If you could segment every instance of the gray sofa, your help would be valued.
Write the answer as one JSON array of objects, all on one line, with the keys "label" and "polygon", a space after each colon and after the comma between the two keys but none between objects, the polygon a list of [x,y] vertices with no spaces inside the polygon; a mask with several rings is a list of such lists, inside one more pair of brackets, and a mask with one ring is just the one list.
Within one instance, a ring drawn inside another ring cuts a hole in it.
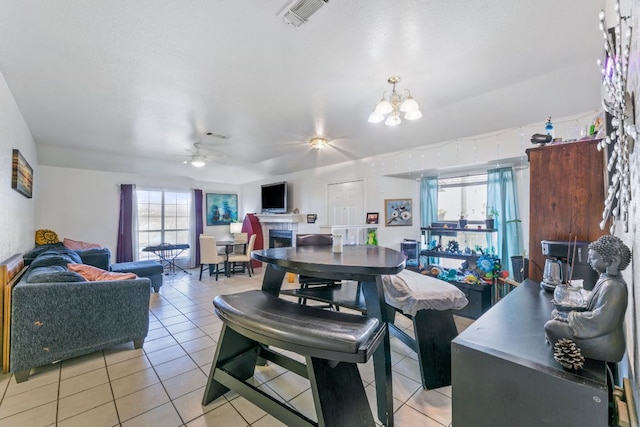
[{"label": "gray sofa", "polygon": [[129,280],[87,281],[81,276],[66,269],[66,262],[68,257],[77,262],[72,254],[44,252],[33,260],[29,269],[12,291],[11,298],[10,359],[10,371],[14,372],[17,382],[28,380],[31,368],[86,354],[132,340],[135,348],[141,348],[148,332],[149,316],[150,281],[147,277]]}]

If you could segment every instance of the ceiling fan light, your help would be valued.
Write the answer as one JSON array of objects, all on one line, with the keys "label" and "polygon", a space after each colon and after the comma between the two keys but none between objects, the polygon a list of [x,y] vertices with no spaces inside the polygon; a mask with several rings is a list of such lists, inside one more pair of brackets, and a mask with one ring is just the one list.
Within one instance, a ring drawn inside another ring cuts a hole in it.
[{"label": "ceiling fan light", "polygon": [[382,114],[380,114],[375,111],[373,111],[370,115],[368,119],[368,122],[371,123],[378,123],[384,120],[385,118],[386,117]]},{"label": "ceiling fan light", "polygon": [[195,154],[192,158],[191,162],[190,162],[192,166],[200,168],[201,167],[205,166],[205,162],[202,156],[196,155]]},{"label": "ceiling fan light", "polygon": [[319,150],[327,146],[328,145],[326,139],[318,137],[310,140],[310,145],[314,148]]},{"label": "ceiling fan light", "polygon": [[390,113],[393,111],[393,107],[391,103],[387,100],[383,98],[378,103],[375,108],[374,112],[378,114],[385,115]]},{"label": "ceiling fan light", "polygon": [[414,110],[416,111],[411,111],[406,113],[404,116],[405,119],[410,120],[416,120],[422,117],[422,112],[421,114],[420,110]]},{"label": "ceiling fan light", "polygon": [[386,119],[385,124],[387,126],[396,126],[400,124],[402,122],[401,121],[400,117],[396,114],[392,114]]},{"label": "ceiling fan light", "polygon": [[419,110],[419,106],[417,102],[409,95],[402,103],[400,106],[400,111],[404,112],[405,113],[413,112]]}]

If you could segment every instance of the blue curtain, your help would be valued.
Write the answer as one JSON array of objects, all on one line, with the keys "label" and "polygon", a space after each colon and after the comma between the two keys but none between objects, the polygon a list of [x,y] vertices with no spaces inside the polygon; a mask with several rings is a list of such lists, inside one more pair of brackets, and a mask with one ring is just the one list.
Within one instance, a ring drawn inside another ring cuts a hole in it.
[{"label": "blue curtain", "polygon": [[116,263],[134,261],[134,223],[135,217],[133,204],[134,200],[134,194],[135,186],[131,184],[121,184],[120,201],[119,222],[116,257]]},{"label": "blue curtain", "polygon": [[521,221],[519,215],[516,188],[514,180],[514,173],[512,167],[492,169],[488,171],[487,193],[487,209],[494,207],[498,214],[494,218],[497,231],[497,246],[494,253],[499,257],[502,263],[503,269],[508,270],[513,278],[511,262],[511,256],[522,255],[521,228]]},{"label": "blue curtain", "polygon": [[[423,177],[420,182],[420,199],[421,227],[426,227],[437,221],[438,197],[438,177]],[[428,264],[437,264],[440,259],[431,257],[425,261]],[[427,248],[429,248],[431,243],[427,241],[425,243]],[[423,264],[421,259],[419,259],[419,264],[422,268]]]},{"label": "blue curtain", "polygon": [[420,182],[421,207],[420,211],[421,217],[421,227],[427,227],[433,222],[437,222],[438,194],[438,177],[423,177]]},{"label": "blue curtain", "polygon": [[192,256],[192,259],[194,259],[196,267],[200,266],[200,246],[199,237],[203,232],[203,191],[200,189],[194,189],[193,192],[194,229],[194,235],[193,239],[195,250],[195,257]]}]

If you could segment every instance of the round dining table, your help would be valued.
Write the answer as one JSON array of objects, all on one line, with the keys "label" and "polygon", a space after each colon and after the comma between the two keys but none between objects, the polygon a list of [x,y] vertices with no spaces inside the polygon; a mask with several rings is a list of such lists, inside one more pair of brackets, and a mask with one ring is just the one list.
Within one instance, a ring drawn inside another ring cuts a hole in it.
[{"label": "round dining table", "polygon": [[[266,269],[263,278],[262,291],[276,296],[280,294],[284,277],[287,272],[336,280],[356,281],[362,289],[368,316],[374,316],[387,323],[382,275],[394,275],[405,268],[405,257],[398,251],[380,246],[359,245],[357,246],[344,246],[339,253],[333,252],[332,246],[316,246],[286,247],[257,250],[252,252],[253,258],[266,264]],[[391,357],[388,325],[383,342],[374,353],[373,357],[378,415],[379,420],[386,426],[393,427],[393,403]]]}]

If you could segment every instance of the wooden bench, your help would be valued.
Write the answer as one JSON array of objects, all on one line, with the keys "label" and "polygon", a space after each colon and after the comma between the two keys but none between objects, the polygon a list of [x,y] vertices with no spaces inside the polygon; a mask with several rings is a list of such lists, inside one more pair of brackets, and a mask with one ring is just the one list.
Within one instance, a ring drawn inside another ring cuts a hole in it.
[{"label": "wooden bench", "polygon": [[[218,296],[214,300],[215,312],[224,322],[202,402],[205,406],[231,389],[287,425],[304,426],[373,426],[374,421],[356,363],[366,362],[382,341],[386,328],[378,319],[352,314],[323,310],[287,301],[260,291],[248,291],[242,293]],[[252,377],[259,358],[275,363],[309,380],[316,408],[317,423],[247,382]],[[306,363],[299,362],[272,350],[267,346],[272,346],[305,356]]]},{"label": "wooden bench", "polygon": [[[409,290],[405,301],[409,306],[417,305],[428,306],[435,305],[433,300],[437,299],[439,309],[419,309],[413,314],[407,314],[402,307],[393,305],[385,295],[387,302],[387,310],[386,317],[389,323],[389,332],[417,354],[420,368],[422,385],[424,389],[433,389],[451,385],[451,342],[458,334],[454,318],[456,310],[462,308],[468,301],[462,292],[452,285],[434,278],[403,270],[398,276],[408,278],[413,275],[423,281],[426,288],[434,281],[449,289],[452,294],[458,296],[449,301],[440,294],[434,295],[427,293],[414,293]],[[366,315],[366,311],[360,285],[344,284],[330,287],[288,290],[282,291],[281,294],[322,302],[359,311]],[[414,338],[395,324],[395,316],[398,312],[413,321]],[[386,294],[390,284],[388,280],[391,276],[382,276]]]}]

